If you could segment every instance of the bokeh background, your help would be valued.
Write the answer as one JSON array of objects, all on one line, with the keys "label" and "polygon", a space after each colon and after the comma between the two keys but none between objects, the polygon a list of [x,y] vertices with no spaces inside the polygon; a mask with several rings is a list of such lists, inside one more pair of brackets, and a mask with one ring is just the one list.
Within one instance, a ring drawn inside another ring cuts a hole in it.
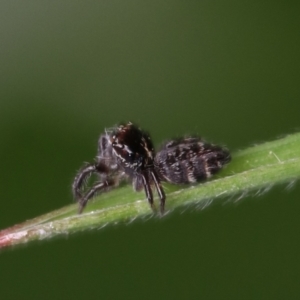
[{"label": "bokeh background", "polygon": [[[17,1],[0,2],[0,117],[1,199],[0,228],[4,228],[69,204],[73,201],[70,186],[75,173],[84,161],[91,161],[95,155],[98,136],[104,129],[122,121],[131,120],[150,131],[157,147],[164,139],[189,133],[200,134],[211,141],[227,145],[233,152],[299,130],[300,87],[299,83],[300,59],[300,22],[298,1],[139,1],[135,0],[85,1]],[[298,299],[300,288],[299,236],[300,188],[297,182],[292,188],[282,185],[261,196],[248,196],[237,202],[220,201],[201,211],[191,209],[183,213],[179,210],[162,220],[137,221],[129,225],[110,226],[98,231],[92,231],[0,251],[1,299],[260,299]]]}]

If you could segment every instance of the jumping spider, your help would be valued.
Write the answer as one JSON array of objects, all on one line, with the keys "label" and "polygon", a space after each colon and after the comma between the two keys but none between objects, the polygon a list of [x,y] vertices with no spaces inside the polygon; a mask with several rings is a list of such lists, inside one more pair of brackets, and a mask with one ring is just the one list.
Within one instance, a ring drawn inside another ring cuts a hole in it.
[{"label": "jumping spider", "polygon": [[[87,164],[77,173],[72,186],[73,193],[75,198],[79,203],[79,213],[81,213],[89,200],[98,192],[102,191],[106,191],[114,187],[118,186],[119,182],[127,178],[131,179],[134,191],[139,191],[144,188],[146,196],[151,207],[154,211],[154,205],[152,187],[154,185],[160,199],[160,212],[164,212],[165,201],[166,197],[160,181],[166,181],[175,184],[182,184],[193,183],[205,180],[220,170],[222,166],[232,160],[228,150],[222,147],[207,143],[199,137],[183,137],[166,142],[162,147],[160,151],[156,154],[151,140],[149,134],[130,122],[128,122],[105,132],[105,134],[101,135],[98,142],[98,152],[95,163]],[[95,172],[99,176],[100,180],[94,184],[91,188],[85,191],[86,180]]]}]

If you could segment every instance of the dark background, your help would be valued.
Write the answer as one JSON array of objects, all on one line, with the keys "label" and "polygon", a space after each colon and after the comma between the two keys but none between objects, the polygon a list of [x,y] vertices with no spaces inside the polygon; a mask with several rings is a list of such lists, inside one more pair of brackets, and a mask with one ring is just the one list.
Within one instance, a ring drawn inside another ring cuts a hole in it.
[{"label": "dark background", "polygon": [[[299,130],[300,88],[299,84],[300,22],[298,1],[111,1],[2,1],[0,5],[0,109],[1,199],[0,228],[4,228],[72,203],[70,187],[74,174],[84,161],[91,161],[96,153],[97,138],[104,129],[124,120],[134,121],[151,132],[156,145],[168,138],[189,133],[200,134],[210,141],[226,144],[233,152],[257,143],[267,141]],[[298,182],[290,189],[284,184],[259,197],[249,196],[236,203],[232,201],[224,205],[221,201],[202,211],[190,210],[182,214],[179,210],[163,220],[138,221],[130,225],[111,226],[99,231],[92,231],[6,250],[0,252],[1,299],[196,299],[297,299],[300,291],[299,232],[300,188]]]}]

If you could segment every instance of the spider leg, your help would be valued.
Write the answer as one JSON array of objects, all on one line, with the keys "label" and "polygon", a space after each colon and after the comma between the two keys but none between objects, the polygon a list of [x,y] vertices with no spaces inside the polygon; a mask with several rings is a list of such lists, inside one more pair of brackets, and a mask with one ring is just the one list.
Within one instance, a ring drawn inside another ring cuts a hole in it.
[{"label": "spider leg", "polygon": [[102,174],[106,175],[110,172],[108,168],[105,164],[100,161],[94,164],[88,164],[81,169],[79,171],[75,177],[72,187],[73,194],[75,199],[78,201],[82,198],[82,191],[83,185],[85,185],[89,177],[94,173]]},{"label": "spider leg", "polygon": [[91,175],[92,173],[96,172],[96,164],[89,164],[87,165],[78,171],[77,175],[76,175],[73,183],[72,186],[73,195],[76,200],[80,199],[82,196],[81,190],[83,185],[84,185],[87,180]]},{"label": "spider leg", "polygon": [[146,171],[145,173],[141,175],[143,183],[146,196],[150,205],[153,211],[155,208],[153,198],[153,194],[150,186],[149,181],[148,173]]},{"label": "spider leg", "polygon": [[155,171],[152,171],[150,172],[156,188],[158,194],[160,199],[160,209],[162,215],[164,213],[165,201],[166,197],[164,191],[162,187],[159,179],[158,176]]},{"label": "spider leg", "polygon": [[106,180],[103,182],[97,183],[89,189],[89,191],[83,196],[85,197],[80,198],[78,202],[79,202],[79,214],[82,213],[82,212],[88,201],[90,199],[98,192],[102,190],[106,189],[115,185],[116,182],[113,180]]}]

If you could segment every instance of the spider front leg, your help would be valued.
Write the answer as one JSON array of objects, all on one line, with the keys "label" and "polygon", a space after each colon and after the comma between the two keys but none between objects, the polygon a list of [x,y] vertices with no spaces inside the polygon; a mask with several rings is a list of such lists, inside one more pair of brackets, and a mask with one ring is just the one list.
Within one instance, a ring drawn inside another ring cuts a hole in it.
[{"label": "spider front leg", "polygon": [[106,180],[103,182],[99,182],[97,183],[88,190],[88,191],[83,197],[79,199],[79,214],[82,213],[82,212],[88,201],[90,199],[98,192],[106,189],[115,185],[117,181],[113,180],[109,179],[110,180]]},{"label": "spider front leg", "polygon": [[72,187],[74,197],[79,204],[79,213],[81,213],[86,204],[91,197],[93,197],[96,192],[105,188],[114,184],[111,180],[105,180],[104,182],[95,184],[83,197],[83,189],[88,179],[93,173],[97,173],[100,175],[105,175],[106,178],[110,171],[105,164],[101,162],[98,162],[94,164],[88,164],[79,171],[75,177]]},{"label": "spider front leg", "polygon": [[83,185],[85,184],[87,180],[91,175],[91,174],[95,172],[96,168],[96,165],[94,164],[89,164],[87,165],[78,171],[77,175],[76,175],[72,185],[72,190],[74,198],[78,201],[82,196],[81,190]]}]

